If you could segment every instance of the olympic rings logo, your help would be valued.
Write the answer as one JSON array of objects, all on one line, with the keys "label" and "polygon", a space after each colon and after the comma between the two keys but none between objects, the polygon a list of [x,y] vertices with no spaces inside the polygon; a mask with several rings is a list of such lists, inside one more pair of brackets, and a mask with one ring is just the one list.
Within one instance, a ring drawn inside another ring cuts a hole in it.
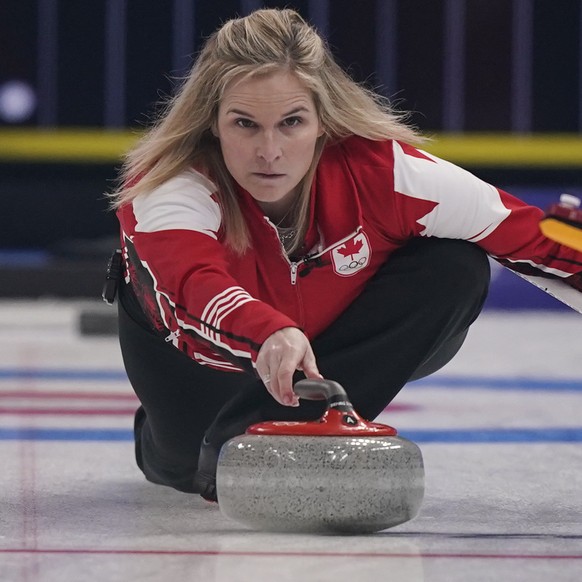
[{"label": "olympic rings logo", "polygon": [[354,260],[347,264],[346,264],[339,266],[338,270],[344,272],[348,271],[362,267],[367,263],[368,257],[363,257],[358,260]]}]

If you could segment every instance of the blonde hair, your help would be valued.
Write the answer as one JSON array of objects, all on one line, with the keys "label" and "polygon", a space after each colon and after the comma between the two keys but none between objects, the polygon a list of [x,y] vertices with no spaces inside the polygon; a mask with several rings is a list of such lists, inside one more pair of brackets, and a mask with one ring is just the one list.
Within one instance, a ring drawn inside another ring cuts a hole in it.
[{"label": "blonde hair", "polygon": [[303,181],[301,193],[293,209],[293,217],[297,232],[291,251],[300,247],[306,229],[311,185],[320,156],[327,142],[355,135],[375,140],[394,139],[416,144],[422,140],[415,130],[406,124],[403,114],[395,112],[386,99],[353,81],[335,61],[327,45],[315,30],[295,11],[288,9],[260,9],[245,17],[228,21],[207,39],[191,71],[174,97],[170,99],[155,124],[127,156],[120,174],[120,187],[109,196],[115,209],[143,193],[148,192],[192,166],[208,176],[218,187],[217,195],[223,212],[225,243],[240,254],[250,247],[250,235],[239,207],[235,184],[224,163],[218,141],[212,131],[217,119],[219,105],[226,88],[232,80],[244,76],[264,75],[283,70],[294,74],[311,90],[324,133],[317,141],[313,162]]}]

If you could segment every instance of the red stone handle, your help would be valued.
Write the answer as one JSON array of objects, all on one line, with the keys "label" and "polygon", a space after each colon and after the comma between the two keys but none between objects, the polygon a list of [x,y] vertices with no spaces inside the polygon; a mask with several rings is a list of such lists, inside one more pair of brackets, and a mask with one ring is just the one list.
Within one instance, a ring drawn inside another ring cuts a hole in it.
[{"label": "red stone handle", "polygon": [[368,421],[359,416],[353,407],[344,389],[339,383],[329,380],[306,379],[295,384],[294,391],[303,399],[325,399],[327,403],[327,409],[321,418],[315,421],[268,421],[252,425],[246,430],[246,434],[263,435],[329,436],[396,436],[397,430],[387,425]]}]

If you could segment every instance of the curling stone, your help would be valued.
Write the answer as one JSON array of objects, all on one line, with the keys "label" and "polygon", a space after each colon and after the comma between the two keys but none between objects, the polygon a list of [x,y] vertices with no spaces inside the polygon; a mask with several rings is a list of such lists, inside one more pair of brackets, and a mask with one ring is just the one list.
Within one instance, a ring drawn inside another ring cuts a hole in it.
[{"label": "curling stone", "polygon": [[293,388],[301,399],[327,399],[327,410],[319,420],[304,422],[264,422],[250,426],[245,434],[231,439],[221,447],[217,469],[217,493],[219,508],[224,515],[251,528],[268,531],[306,533],[371,533],[392,527],[412,519],[419,511],[424,493],[424,470],[421,452],[416,444],[397,435],[397,431],[390,426],[366,421],[356,413],[343,388],[334,381],[307,379],[297,383]]}]

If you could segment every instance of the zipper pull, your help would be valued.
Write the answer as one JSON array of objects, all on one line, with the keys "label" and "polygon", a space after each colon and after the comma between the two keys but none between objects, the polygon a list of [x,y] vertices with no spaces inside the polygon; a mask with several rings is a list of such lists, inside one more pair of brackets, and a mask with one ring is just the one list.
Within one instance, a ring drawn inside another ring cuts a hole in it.
[{"label": "zipper pull", "polygon": [[180,330],[178,329],[173,332],[172,332],[167,336],[165,338],[165,342],[169,343],[174,341],[178,339],[180,335]]},{"label": "zipper pull", "polygon": [[294,262],[293,261],[290,265],[291,269],[291,284],[296,286],[298,267],[298,263]]}]

